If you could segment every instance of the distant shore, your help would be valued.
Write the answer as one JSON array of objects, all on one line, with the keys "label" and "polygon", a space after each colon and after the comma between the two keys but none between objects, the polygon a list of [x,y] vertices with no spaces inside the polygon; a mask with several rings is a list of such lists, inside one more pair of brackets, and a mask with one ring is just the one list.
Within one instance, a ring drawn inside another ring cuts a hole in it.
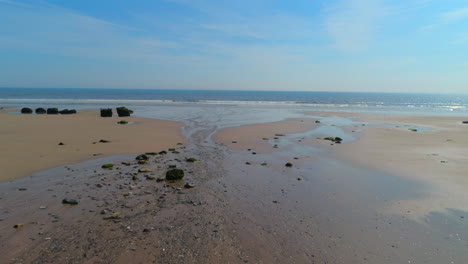
[{"label": "distant shore", "polygon": [[[181,129],[184,123],[171,121],[134,117],[121,117],[101,118],[98,110],[92,110],[80,111],[76,114],[68,115],[51,115],[17,114],[8,113],[8,109],[1,109],[0,114],[0,119],[2,123],[0,127],[0,135],[2,142],[2,150],[0,158],[0,166],[2,170],[0,182],[27,176],[37,171],[96,158],[122,154],[133,154],[158,151],[172,147],[176,147],[178,143],[184,143],[186,139],[182,136]],[[117,124],[122,120],[126,120],[130,124]],[[109,141],[103,144],[100,140]]]}]

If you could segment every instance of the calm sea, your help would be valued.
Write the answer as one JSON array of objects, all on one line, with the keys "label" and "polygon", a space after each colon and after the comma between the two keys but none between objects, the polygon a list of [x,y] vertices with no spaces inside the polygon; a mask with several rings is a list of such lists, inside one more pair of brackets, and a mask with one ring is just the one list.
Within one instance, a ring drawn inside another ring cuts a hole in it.
[{"label": "calm sea", "polygon": [[22,107],[26,106],[35,107],[44,107],[55,106],[80,109],[95,108],[119,105],[142,107],[160,106],[180,106],[215,105],[248,107],[289,108],[324,111],[350,111],[365,112],[430,114],[447,115],[468,115],[468,94],[463,95],[449,94],[424,94],[378,93],[334,92],[298,92],[276,91],[232,91],[210,90],[154,90],[132,89],[65,89],[25,88],[0,88],[0,107]]}]

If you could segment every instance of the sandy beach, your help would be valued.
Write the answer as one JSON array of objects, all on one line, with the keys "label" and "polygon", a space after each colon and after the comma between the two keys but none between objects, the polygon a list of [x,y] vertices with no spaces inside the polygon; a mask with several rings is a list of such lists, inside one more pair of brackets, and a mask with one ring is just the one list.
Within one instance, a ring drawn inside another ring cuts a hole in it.
[{"label": "sandy beach", "polygon": [[[11,114],[4,110],[0,110],[0,117],[1,122],[0,133],[2,148],[0,159],[0,166],[2,170],[0,182],[27,176],[37,171],[96,158],[120,154],[134,154],[146,152],[158,152],[165,149],[177,147],[177,143],[185,143],[181,130],[183,123],[178,122],[132,117],[118,118],[120,117],[104,118],[99,117],[99,110],[91,110],[81,111],[73,115],[45,115]],[[121,120],[126,120],[130,124],[122,125],[116,123]],[[109,143],[101,143],[100,140],[107,140]]]},{"label": "sandy beach", "polygon": [[[47,162],[36,162],[36,167],[18,168],[22,161],[12,161],[11,156],[4,156],[5,165],[17,179],[0,184],[0,254],[10,263],[56,263],[64,259],[69,263],[205,263],[442,263],[462,263],[466,258],[467,217],[465,165],[467,141],[465,136],[468,126],[463,125],[458,117],[414,117],[322,112],[308,113],[303,117],[283,121],[230,127],[219,130],[214,126],[199,127],[198,123],[184,124],[190,139],[184,139],[180,134],[181,123],[132,117],[128,126],[115,124],[120,118],[105,119],[98,117],[95,111],[86,111],[74,116],[39,116],[1,113],[8,126],[2,127],[2,137],[10,139],[9,148],[16,148],[19,158],[30,143],[42,147],[40,153],[25,153],[32,160],[43,155]],[[184,180],[173,182],[164,179],[166,172],[175,166],[185,172]],[[134,155],[144,152],[156,152],[175,146],[180,148],[164,154],[150,155],[147,162],[140,164]],[[61,204],[64,198],[77,199],[78,205]],[[324,138],[339,136],[344,140],[340,144]],[[102,164],[114,164],[113,170],[102,169]],[[92,144],[103,138],[112,142]],[[32,127],[45,129],[38,134]]]}]

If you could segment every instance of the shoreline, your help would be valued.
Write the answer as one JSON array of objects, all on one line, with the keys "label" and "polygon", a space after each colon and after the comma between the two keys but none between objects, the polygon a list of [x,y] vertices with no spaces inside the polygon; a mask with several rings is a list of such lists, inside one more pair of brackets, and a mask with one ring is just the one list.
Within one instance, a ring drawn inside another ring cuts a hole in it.
[{"label": "shoreline", "polygon": [[[138,154],[146,152],[157,152],[178,147],[178,143],[185,144],[186,140],[182,135],[182,129],[183,123],[179,122],[136,117],[119,117],[101,118],[98,110],[92,110],[80,111],[76,114],[70,115],[38,115],[9,113],[5,109],[0,111],[0,118],[2,122],[0,129],[4,151],[0,154],[0,166],[4,170],[0,182],[28,176],[33,173],[46,169],[101,157],[123,154]],[[121,120],[126,120],[130,124],[116,124]]]}]

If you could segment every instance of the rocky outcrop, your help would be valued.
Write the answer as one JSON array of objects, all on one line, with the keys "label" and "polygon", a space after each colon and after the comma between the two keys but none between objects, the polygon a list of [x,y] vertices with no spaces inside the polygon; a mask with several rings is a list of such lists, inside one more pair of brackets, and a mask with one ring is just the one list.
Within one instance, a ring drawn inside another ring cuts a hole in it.
[{"label": "rocky outcrop", "polygon": [[103,117],[112,117],[113,113],[111,108],[106,108],[104,109],[100,109],[100,116]]},{"label": "rocky outcrop", "polygon": [[43,108],[37,108],[35,111],[36,114],[45,114],[48,112]]},{"label": "rocky outcrop", "polygon": [[118,116],[121,117],[126,117],[130,116],[133,112],[133,111],[125,107],[118,107],[116,108]]},{"label": "rocky outcrop", "polygon": [[75,114],[78,112],[74,109],[69,109],[71,110],[67,109],[65,109],[58,112],[63,115],[68,114]]},{"label": "rocky outcrop", "polygon": [[47,114],[59,114],[59,112],[58,108],[48,108],[47,110]]},{"label": "rocky outcrop", "polygon": [[29,114],[33,113],[33,110],[30,108],[22,108],[21,111],[22,114]]}]

